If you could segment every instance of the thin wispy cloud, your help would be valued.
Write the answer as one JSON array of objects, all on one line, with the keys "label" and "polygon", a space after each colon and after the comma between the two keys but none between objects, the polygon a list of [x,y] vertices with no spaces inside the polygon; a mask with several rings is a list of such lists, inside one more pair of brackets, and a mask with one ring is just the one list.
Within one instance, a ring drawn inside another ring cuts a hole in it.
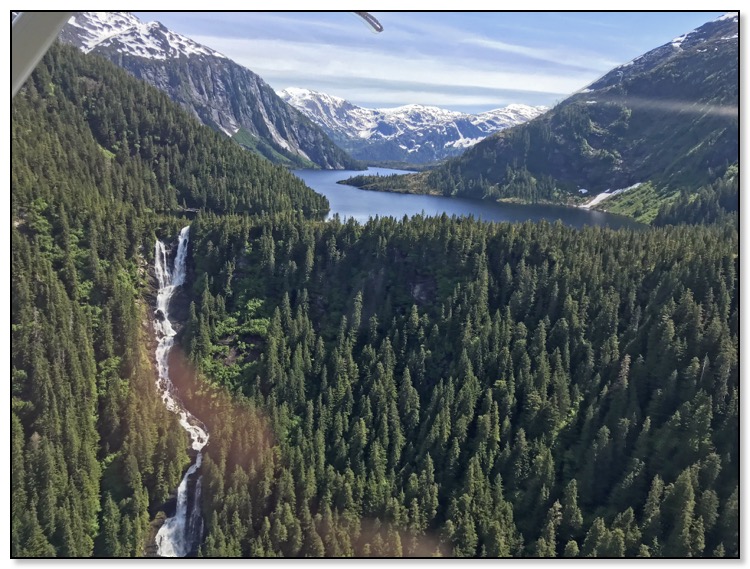
[{"label": "thin wispy cloud", "polygon": [[519,55],[532,59],[553,63],[562,67],[569,67],[600,72],[608,70],[622,63],[609,59],[605,59],[590,53],[577,53],[564,49],[544,49],[478,37],[470,37],[461,41],[466,43],[496,51]]},{"label": "thin wispy cloud", "polygon": [[[279,40],[249,39],[230,39],[215,37],[195,37],[196,40],[215,49],[257,72],[272,84],[275,79],[293,76],[302,77],[337,77],[343,84],[352,79],[372,79],[413,81],[436,87],[461,85],[467,89],[474,87],[498,89],[512,89],[556,95],[571,93],[596,78],[596,74],[586,73],[539,73],[530,68],[526,71],[512,71],[501,69],[491,69],[492,65],[470,66],[464,61],[421,57],[406,57],[365,48],[344,48],[334,45],[316,44],[312,50],[310,43]],[[274,53],[273,61],[263,56],[269,53]]]},{"label": "thin wispy cloud", "polygon": [[551,105],[594,81],[609,70],[716,17],[717,13],[654,13],[452,12],[373,12],[386,29],[381,33],[374,33],[352,12],[241,12],[235,13],[138,13],[143,19],[160,20],[166,25],[226,55],[262,76],[274,89],[296,86],[327,92],[363,106],[396,106],[413,103],[445,106],[452,109],[479,112],[511,103]]},{"label": "thin wispy cloud", "polygon": [[[304,36],[308,31],[312,33],[327,32],[334,32],[341,42],[348,36],[360,36],[363,30],[360,26],[361,19],[353,13],[332,13],[323,18],[310,18],[303,15],[291,15],[283,13],[253,13],[254,23],[261,30],[265,29],[269,33],[278,33],[279,29],[289,30]],[[244,33],[240,33],[237,37],[247,37],[246,28]]]}]

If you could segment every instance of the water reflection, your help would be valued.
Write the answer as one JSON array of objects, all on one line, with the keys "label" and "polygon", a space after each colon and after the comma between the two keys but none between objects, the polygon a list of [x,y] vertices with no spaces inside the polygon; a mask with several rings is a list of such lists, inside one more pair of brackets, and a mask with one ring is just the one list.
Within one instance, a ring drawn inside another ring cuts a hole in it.
[{"label": "water reflection", "polygon": [[[623,216],[562,206],[535,204],[511,204],[452,197],[417,195],[370,191],[339,184],[335,182],[364,172],[334,170],[297,170],[292,172],[305,181],[307,185],[328,198],[331,208],[329,219],[337,213],[343,220],[352,217],[361,222],[365,222],[372,216],[392,216],[398,218],[420,214],[469,216],[488,221],[510,222],[537,221],[546,220],[551,222],[559,220],[568,225],[579,227],[587,225],[606,226],[617,229],[623,227],[643,227],[638,222]],[[381,168],[368,168],[368,173],[384,175],[409,173],[404,171]]]}]

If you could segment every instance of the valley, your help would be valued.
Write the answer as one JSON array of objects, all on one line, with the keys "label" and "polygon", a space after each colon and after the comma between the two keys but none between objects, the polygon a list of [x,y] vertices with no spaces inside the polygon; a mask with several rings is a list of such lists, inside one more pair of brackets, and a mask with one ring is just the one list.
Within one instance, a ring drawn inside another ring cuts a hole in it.
[{"label": "valley", "polygon": [[[11,348],[10,557],[15,558],[130,558],[147,556],[213,558],[740,558],[740,492],[739,15],[707,16],[697,28],[612,68],[610,45],[555,45],[598,33],[656,37],[677,13],[588,13],[585,23],[574,13],[379,13],[375,30],[356,13],[202,13],[196,38],[185,35],[183,13],[161,13],[169,27],[140,12],[76,12],[11,102]],[[417,172],[365,165],[384,160],[430,168]],[[582,76],[590,77],[576,92],[557,95]],[[240,61],[264,66],[268,82]],[[643,29],[617,26],[641,16]]]},{"label": "valley", "polygon": [[[737,161],[738,143],[737,85],[738,17],[729,14],[705,25],[614,69],[534,120],[491,136],[434,169],[391,180],[358,178],[355,185],[381,189],[397,188],[403,191],[468,197],[497,201],[510,199],[528,202],[568,203],[579,197],[578,189],[585,188],[593,195],[643,182],[644,186],[601,203],[601,208],[630,215],[647,224],[654,220],[661,210],[683,195],[686,199],[722,179]],[[643,199],[636,207],[617,207],[625,200],[637,200],[639,196]]]}]

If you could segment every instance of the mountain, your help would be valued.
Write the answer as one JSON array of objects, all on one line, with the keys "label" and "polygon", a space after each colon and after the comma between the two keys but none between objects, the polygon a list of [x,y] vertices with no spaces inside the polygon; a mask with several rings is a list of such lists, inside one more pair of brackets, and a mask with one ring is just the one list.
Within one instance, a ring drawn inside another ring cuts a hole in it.
[{"label": "mountain", "polygon": [[[536,119],[493,135],[431,172],[388,181],[391,186],[478,198],[568,202],[583,189],[590,195],[627,188],[634,188],[602,202],[599,206],[649,222],[654,219],[660,208],[675,199],[680,192],[693,193],[721,178],[738,159],[738,15],[729,14],[708,23],[613,70]],[[377,180],[363,180],[360,185],[377,184]]]},{"label": "mountain", "polygon": [[[719,226],[616,231],[545,223],[487,223],[475,218],[423,215],[401,220],[380,216],[366,224],[323,219],[328,202],[283,168],[247,151],[197,120],[159,91],[106,60],[53,44],[11,105],[11,328],[10,557],[131,557],[164,553],[165,527],[201,539],[192,555],[203,557],[623,557],[740,557],[739,233]],[[176,406],[203,419],[211,440],[199,454],[182,427],[196,424]],[[179,403],[161,390],[179,389]]]},{"label": "mountain", "polygon": [[137,77],[164,91],[204,123],[234,138],[241,144],[276,162],[292,166],[331,168],[351,168],[359,166],[353,159],[335,145],[321,129],[279,98],[271,87],[256,74],[221,54],[170,30],[158,22],[145,23],[127,12],[82,12],[73,16],[63,29],[60,38],[86,52],[104,56]]},{"label": "mountain", "polygon": [[424,105],[408,105],[394,108],[372,109],[357,106],[344,99],[315,91],[292,87],[279,92],[280,96],[318,125],[340,146],[359,160],[383,161],[390,160],[417,163],[431,162],[460,154],[464,150],[480,141],[490,134],[527,121],[546,111],[548,107],[534,107],[516,104],[474,115]]},{"label": "mountain", "polygon": [[[190,460],[184,432],[175,414],[169,412],[155,386],[153,311],[152,262],[156,237],[174,239],[190,214],[195,229],[222,215],[237,220],[286,212],[318,219],[328,212],[328,201],[281,166],[273,164],[197,121],[165,95],[102,58],[85,56],[75,48],[57,43],[49,50],[13,100],[11,112],[13,167],[10,197],[12,255],[11,266],[12,490],[11,557],[141,556],[153,535],[151,522],[158,511],[169,511],[170,492],[177,487]],[[188,304],[174,301],[169,313],[188,316]],[[184,207],[203,210],[193,217]]]}]

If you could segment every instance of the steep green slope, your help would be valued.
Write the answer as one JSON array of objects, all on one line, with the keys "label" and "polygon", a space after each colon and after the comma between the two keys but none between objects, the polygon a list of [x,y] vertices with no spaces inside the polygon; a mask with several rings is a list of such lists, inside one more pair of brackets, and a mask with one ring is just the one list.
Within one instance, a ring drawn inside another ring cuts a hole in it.
[{"label": "steep green slope", "polygon": [[143,555],[150,520],[179,482],[187,459],[184,433],[157,396],[151,359],[147,271],[156,235],[173,235],[186,220],[165,216],[186,205],[220,212],[245,211],[257,213],[296,210],[316,217],[327,212],[327,202],[283,169],[240,149],[237,145],[194,120],[162,94],[100,58],[83,55],[71,47],[54,46],[12,103],[11,265],[11,310],[12,478],[11,555],[21,556]]},{"label": "steep green slope", "polygon": [[683,188],[678,191],[660,191],[651,184],[645,184],[632,191],[617,195],[607,200],[603,205],[610,212],[631,216],[644,222],[659,225],[686,223],[691,224],[705,224],[729,222],[735,225],[739,224],[739,177],[738,164],[734,164],[727,169],[724,175],[713,182],[697,189]]},{"label": "steep green slope", "polygon": [[256,142],[244,145],[279,164],[291,164],[297,167],[342,168],[357,168],[360,164],[335,145],[321,129],[301,113],[283,101],[261,77],[224,56],[168,29],[159,22],[144,23],[132,14],[125,12],[78,12],[62,30],[60,40],[107,58],[138,78],[158,88],[204,123],[230,136],[242,130]]},{"label": "steep green slope", "polygon": [[[149,507],[163,502],[179,478],[186,456],[180,430],[173,416],[166,412],[154,389],[146,329],[140,324],[148,312],[142,301],[141,245],[152,239],[156,217],[147,213],[140,195],[152,185],[133,174],[139,163],[104,149],[92,134],[81,108],[66,95],[60,77],[71,79],[66,70],[81,56],[53,49],[13,102],[12,135],[13,160],[11,197],[12,243],[11,281],[12,397],[12,556],[140,555],[148,531]],[[166,201],[164,194],[150,199]],[[167,461],[174,465],[165,472]]]},{"label": "steep green slope", "polygon": [[702,188],[697,193],[683,192],[671,203],[660,210],[654,221],[654,225],[665,225],[683,223],[695,224],[710,223],[720,223],[728,221],[738,227],[739,221],[739,175],[738,166],[734,165],[728,169],[723,177],[712,184]]},{"label": "steep green slope", "polygon": [[190,208],[208,208],[218,212],[241,212],[256,213],[298,209],[309,215],[324,215],[328,209],[327,199],[306,187],[302,181],[259,156],[245,152],[225,137],[204,126],[154,88],[134,79],[105,60],[94,56],[76,57],[67,48],[55,51],[55,67],[40,69],[40,87],[29,85],[32,96],[65,98],[77,106],[77,114],[104,151],[113,153],[117,162],[134,170],[127,175],[128,183],[124,185],[125,196],[139,210],[169,211],[184,205]]},{"label": "steep green slope", "polygon": [[591,194],[627,187],[639,182],[650,182],[654,193],[646,197],[653,218],[661,203],[680,190],[694,191],[713,182],[738,160],[738,20],[730,17],[711,22],[614,70],[582,91],[573,95],[545,114],[523,125],[506,130],[481,142],[432,172],[416,175],[409,181],[398,182],[398,187],[419,186],[445,194],[490,199],[570,201],[581,187]]}]

